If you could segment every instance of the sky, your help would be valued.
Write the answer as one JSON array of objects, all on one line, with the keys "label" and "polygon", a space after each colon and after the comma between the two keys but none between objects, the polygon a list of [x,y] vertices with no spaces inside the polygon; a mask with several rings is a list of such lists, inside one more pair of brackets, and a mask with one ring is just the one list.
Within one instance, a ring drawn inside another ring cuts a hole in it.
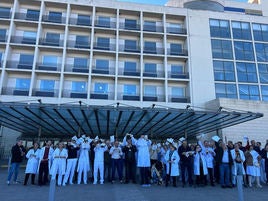
[{"label": "sky", "polygon": [[[169,0],[117,0],[119,1],[123,1],[132,2],[141,3],[152,4],[163,5]],[[242,2],[246,2],[249,0],[232,0],[235,1]]]}]

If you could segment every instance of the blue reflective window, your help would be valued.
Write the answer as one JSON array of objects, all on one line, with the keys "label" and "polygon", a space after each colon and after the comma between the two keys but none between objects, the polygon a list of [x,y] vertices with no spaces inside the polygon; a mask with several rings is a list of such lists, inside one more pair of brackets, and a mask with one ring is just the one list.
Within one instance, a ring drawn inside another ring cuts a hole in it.
[{"label": "blue reflective window", "polygon": [[11,11],[10,13],[11,9],[12,8],[4,7],[0,7],[0,18],[10,18],[10,17]]},{"label": "blue reflective window", "polygon": [[157,87],[153,85],[145,85],[144,88],[144,96],[149,96],[156,97],[157,93]]},{"label": "blue reflective window", "polygon": [[210,31],[211,37],[227,38],[231,38],[230,30],[229,21],[224,20],[210,19]]},{"label": "blue reflective window", "polygon": [[247,42],[235,41],[234,44],[235,51],[235,55],[237,60],[241,60],[254,61],[254,55],[253,46],[251,42]]},{"label": "blue reflective window", "polygon": [[54,91],[55,80],[40,80],[40,90],[43,91]]},{"label": "blue reflective window", "polygon": [[3,53],[1,52],[0,52],[0,63],[2,60]]},{"label": "blue reflective window", "polygon": [[5,42],[6,40],[6,29],[0,29],[0,42]]},{"label": "blue reflective window", "polygon": [[49,14],[48,19],[50,22],[54,22],[61,23],[62,19],[62,14],[63,13],[59,12],[50,11]]},{"label": "blue reflective window", "polygon": [[144,43],[144,52],[149,53],[156,53],[156,42],[146,41]]},{"label": "blue reflective window", "polygon": [[138,28],[137,24],[137,20],[135,19],[125,19],[125,29],[136,30]]},{"label": "blue reflective window", "polygon": [[230,98],[237,99],[237,92],[236,85],[234,84],[224,84],[216,83],[215,86],[216,98]]},{"label": "blue reflective window", "polygon": [[268,24],[253,24],[253,30],[254,40],[257,41],[264,41],[268,42]]},{"label": "blue reflective window", "polygon": [[177,98],[175,97],[180,98],[185,97],[185,88],[183,87],[171,87],[171,95],[173,98]]},{"label": "blue reflective window", "polygon": [[30,86],[30,79],[26,78],[16,78],[16,84],[15,88],[19,90],[29,90]]},{"label": "blue reflective window", "polygon": [[237,62],[236,64],[238,80],[240,82],[253,82],[253,83],[258,81],[257,78],[256,67],[254,63],[247,63]]},{"label": "blue reflective window", "polygon": [[261,83],[268,83],[268,64],[258,64],[259,78]]},{"label": "blue reflective window", "polygon": [[76,36],[76,47],[79,47],[77,48],[82,47],[89,47],[89,36],[77,35]]},{"label": "blue reflective window", "polygon": [[56,33],[49,33],[49,31],[46,35],[46,43],[54,45],[59,45],[60,39],[60,34]]},{"label": "blue reflective window", "polygon": [[19,63],[22,64],[31,64],[32,65],[33,64],[34,56],[35,55],[29,54],[20,54],[20,59]]},{"label": "blue reflective window", "polygon": [[143,30],[146,31],[150,31],[155,32],[156,30],[156,22],[154,21],[144,21],[144,26]]},{"label": "blue reflective window", "polygon": [[52,65],[53,66],[57,66],[58,61],[58,57],[57,56],[49,55],[44,55],[43,58],[43,65],[47,65],[48,66]]},{"label": "blue reflective window", "polygon": [[245,22],[232,22],[232,27],[233,37],[234,39],[238,39],[251,40],[252,39],[251,34],[250,24]]},{"label": "blue reflective window", "polygon": [[98,17],[97,26],[107,27],[110,27],[110,17],[104,16],[100,16]]},{"label": "blue reflective window", "polygon": [[259,89],[257,85],[244,85],[240,84],[239,87],[239,91],[240,99],[253,100],[260,100],[259,91]]},{"label": "blue reflective window", "polygon": [[91,24],[91,17],[88,15],[84,15],[78,14],[77,21],[77,25],[90,26]]},{"label": "blue reflective window", "polygon": [[132,84],[125,84],[124,87],[124,95],[136,95],[136,85]]},{"label": "blue reflective window", "polygon": [[262,62],[268,62],[268,44],[259,43],[255,43],[255,48],[257,57],[257,61]]},{"label": "blue reflective window", "polygon": [[37,32],[29,31],[24,31],[23,34],[23,38],[22,42],[28,43],[35,44],[36,38],[37,36]]},{"label": "blue reflective window", "polygon": [[110,47],[110,38],[98,37],[97,40],[97,47],[101,49],[109,49]]},{"label": "blue reflective window", "polygon": [[211,40],[212,44],[212,50],[213,58],[232,59],[233,59],[233,54],[232,45],[231,41],[227,40],[213,40],[215,39]]},{"label": "blue reflective window", "polygon": [[182,44],[178,44],[172,43],[170,45],[170,54],[173,55],[177,55],[182,53]]},{"label": "blue reflective window", "polygon": [[156,73],[157,71],[157,64],[155,63],[145,63],[144,68],[144,72],[152,73]]},{"label": "blue reflective window", "polygon": [[262,85],[261,87],[262,97],[263,102],[264,101],[268,101],[268,86],[266,86]]},{"label": "blue reflective window", "polygon": [[179,33],[183,33],[185,32],[183,24],[175,23],[169,23],[168,27],[167,28],[167,32],[170,33],[174,33],[178,34]]},{"label": "blue reflective window", "polygon": [[108,70],[109,68],[109,60],[101,59],[96,59],[96,69]]},{"label": "blue reflective window", "polygon": [[137,47],[137,41],[135,40],[125,40],[125,50],[128,51],[137,51],[138,50]]},{"label": "blue reflective window", "polygon": [[184,72],[184,67],[185,66],[181,65],[172,64],[171,67],[171,74],[174,75],[183,74]]},{"label": "blue reflective window", "polygon": [[108,83],[95,83],[94,86],[94,93],[96,93],[107,94],[108,92]]},{"label": "blue reflective window", "polygon": [[88,59],[86,58],[80,58],[76,57],[75,59],[74,57],[74,67],[77,68],[87,68],[88,64]]},{"label": "blue reflective window", "polygon": [[136,67],[137,63],[135,62],[129,61],[125,61],[124,64],[124,72],[136,72]]},{"label": "blue reflective window", "polygon": [[26,19],[29,20],[38,21],[39,19],[40,11],[38,10],[34,10],[28,9],[26,15]]},{"label": "blue reflective window", "polygon": [[214,75],[214,80],[217,81],[235,81],[235,75],[234,66],[233,62],[225,61],[213,61]]},{"label": "blue reflective window", "polygon": [[87,83],[83,81],[73,81],[72,84],[72,92],[86,92],[87,90]]}]

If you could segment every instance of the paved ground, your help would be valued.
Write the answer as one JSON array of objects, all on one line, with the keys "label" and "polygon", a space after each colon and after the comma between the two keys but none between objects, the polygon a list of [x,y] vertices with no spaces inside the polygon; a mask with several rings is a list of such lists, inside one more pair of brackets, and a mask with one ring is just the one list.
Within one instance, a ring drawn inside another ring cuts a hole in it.
[{"label": "paved ground", "polygon": [[[99,185],[87,184],[75,185],[63,187],[56,187],[55,201],[82,201],[86,200],[107,201],[160,201],[169,200],[192,201],[196,200],[199,201],[220,201],[225,200],[232,201],[236,201],[238,193],[236,188],[230,189],[223,189],[219,186],[213,187],[208,186],[196,188],[190,187],[182,188],[180,184],[178,188],[159,186],[153,186],[145,188],[137,184],[118,184],[120,183],[112,184],[108,183],[103,185],[97,184]],[[32,185],[24,186],[21,184],[11,184],[10,186],[6,185],[7,169],[5,168],[0,168],[0,201],[20,201],[24,200],[31,201],[48,201],[49,186],[45,186],[41,187]],[[268,199],[268,186],[263,186],[263,188],[250,188],[244,189],[245,201],[257,201],[255,200],[263,201]],[[19,180],[23,182],[24,176],[24,169],[20,169]]]}]

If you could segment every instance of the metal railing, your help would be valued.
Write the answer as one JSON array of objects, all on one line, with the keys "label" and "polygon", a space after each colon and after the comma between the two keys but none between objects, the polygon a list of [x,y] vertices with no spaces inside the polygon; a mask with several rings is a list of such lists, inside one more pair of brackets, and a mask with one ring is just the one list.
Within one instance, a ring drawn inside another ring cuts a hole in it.
[{"label": "metal railing", "polygon": [[39,40],[39,45],[47,46],[62,47],[63,45],[63,40],[55,40],[47,38],[42,38],[40,39]]},{"label": "metal railing", "polygon": [[71,25],[86,26],[91,26],[92,24],[91,20],[84,20],[86,19],[82,20],[84,19],[74,18],[69,18],[69,24]]},{"label": "metal railing", "polygon": [[32,96],[48,97],[58,97],[59,90],[58,89],[50,90],[46,90],[38,88],[34,88],[36,89],[33,89],[33,93]]},{"label": "metal railing", "polygon": [[19,69],[32,70],[33,68],[33,60],[32,62],[16,61],[10,60],[12,61],[7,61],[6,66],[6,68],[15,69]]},{"label": "metal railing", "polygon": [[47,15],[43,15],[42,17],[42,21],[45,22],[54,23],[58,23],[60,24],[65,23],[66,19],[65,17],[60,17]]},{"label": "metal railing", "polygon": [[11,36],[11,43],[27,44],[31,45],[35,45],[36,43],[36,38],[30,38],[19,36]]},{"label": "metal railing", "polygon": [[94,45],[94,49],[97,50],[102,50],[111,51],[115,51],[116,49],[116,45],[113,43],[101,43],[95,42]]},{"label": "metal railing", "polygon": [[15,13],[15,19],[25,20],[32,21],[39,21],[39,15],[41,14],[36,14],[22,13],[17,13],[19,12]]},{"label": "metal railing", "polygon": [[188,56],[188,50],[184,49],[177,50],[173,50],[169,48],[167,50],[167,54],[173,56]]},{"label": "metal railing", "polygon": [[73,48],[86,49],[90,49],[90,41],[84,41],[82,42],[81,40],[81,42],[73,40],[68,40],[67,45],[69,48]]},{"label": "metal railing", "polygon": [[37,63],[36,68],[36,70],[49,71],[60,71],[61,69],[61,63],[56,63],[58,64],[52,63],[51,64],[45,63],[47,64],[41,63]]}]

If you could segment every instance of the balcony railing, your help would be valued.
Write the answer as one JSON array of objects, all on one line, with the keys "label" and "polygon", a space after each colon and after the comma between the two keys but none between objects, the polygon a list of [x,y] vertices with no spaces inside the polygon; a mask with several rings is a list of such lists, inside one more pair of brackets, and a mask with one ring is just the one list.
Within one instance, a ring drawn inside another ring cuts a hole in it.
[{"label": "balcony railing", "polygon": [[89,73],[89,66],[82,66],[71,64],[66,64],[65,67],[65,72],[70,72],[85,73]]},{"label": "balcony railing", "polygon": [[120,45],[119,47],[119,51],[125,52],[140,53],[141,49],[140,51],[140,46],[136,45],[137,46],[132,46]]},{"label": "balcony railing", "polygon": [[63,46],[63,40],[53,40],[46,38],[42,38],[39,40],[39,44],[44,46],[48,46],[61,47]]},{"label": "balcony railing", "polygon": [[37,63],[36,68],[36,70],[49,71],[60,71],[61,69],[61,64],[59,63],[55,64],[53,63],[49,64]]},{"label": "balcony railing", "polygon": [[2,42],[4,42],[2,43],[7,42],[7,35],[0,35],[0,43]]},{"label": "balcony railing", "polygon": [[66,19],[65,17],[60,17],[47,15],[43,15],[42,17],[42,21],[45,22],[55,23],[59,23],[60,24],[65,23]]},{"label": "balcony railing", "polygon": [[187,34],[187,32],[185,28],[179,28],[171,27],[167,27],[167,33],[174,34],[185,34],[183,35]]},{"label": "balcony railing", "polygon": [[114,93],[112,92],[101,92],[91,91],[90,94],[90,99],[97,99],[110,100],[114,100]]},{"label": "balcony railing", "polygon": [[114,75],[115,73],[115,68],[110,66],[109,67],[93,66],[92,69],[92,74],[105,74]]},{"label": "balcony railing", "polygon": [[120,29],[130,30],[135,31],[140,31],[140,24],[132,24],[120,23],[119,26]]},{"label": "balcony railing", "polygon": [[10,19],[11,17],[11,12],[0,12],[0,18]]},{"label": "balcony railing", "polygon": [[163,32],[163,26],[156,26],[144,25],[143,27],[143,31],[148,32]]},{"label": "balcony railing", "polygon": [[32,21],[39,21],[39,14],[35,14],[23,13],[15,13],[15,19],[25,20]]},{"label": "balcony railing", "polygon": [[164,48],[154,48],[144,47],[143,53],[146,54],[164,54]]},{"label": "balcony railing", "polygon": [[164,102],[165,100],[165,96],[163,95],[156,94],[154,95],[143,95],[143,101],[158,102]]},{"label": "balcony railing", "polygon": [[67,42],[69,48],[73,48],[86,49],[90,49],[90,41],[82,42],[71,40],[69,40],[68,43]]},{"label": "balcony railing", "polygon": [[143,77],[154,77],[163,78],[165,75],[164,71],[158,71],[152,72],[154,71],[148,72],[150,71],[144,71],[143,73]]},{"label": "balcony railing", "polygon": [[189,79],[189,73],[178,73],[180,72],[177,73],[169,71],[168,73],[168,77],[170,78],[179,79]]},{"label": "balcony railing", "polygon": [[3,87],[2,90],[2,94],[5,95],[9,95],[24,96],[28,96],[29,94],[29,89],[25,88],[21,88],[7,87]]},{"label": "balcony railing", "polygon": [[7,61],[6,66],[6,68],[15,69],[24,69],[29,70],[33,69],[33,62],[26,62],[28,63],[17,61]]},{"label": "balcony railing", "polygon": [[87,99],[87,91],[75,91],[68,89],[64,89],[62,95],[63,97],[68,98],[74,98]]},{"label": "balcony railing", "polygon": [[36,44],[36,38],[29,38],[18,36],[12,36],[11,39],[11,43],[27,44],[33,45]]},{"label": "balcony railing", "polygon": [[108,43],[101,43],[95,42],[94,45],[94,49],[99,50],[100,50],[115,51],[116,47],[116,45],[111,43],[106,44]]},{"label": "balcony railing", "polygon": [[70,26],[71,25],[86,26],[91,26],[92,25],[91,20],[82,19],[76,18],[70,18],[69,21]]},{"label": "balcony railing", "polygon": [[56,89],[52,90],[45,90],[38,88],[34,89],[33,90],[33,94],[32,94],[33,96],[46,97],[57,97],[58,95],[59,90],[54,90]]},{"label": "balcony railing", "polygon": [[169,102],[182,103],[190,103],[190,97],[182,96],[174,96],[170,95],[169,98]]},{"label": "balcony railing", "polygon": [[140,75],[140,69],[136,69],[136,71],[126,70],[123,68],[119,68],[118,73],[119,75],[130,76],[134,76],[139,77]]},{"label": "balcony railing", "polygon": [[188,52],[186,49],[174,50],[173,50],[169,48],[167,50],[167,54],[173,56],[188,56]]},{"label": "balcony railing", "polygon": [[110,28],[116,28],[116,22],[115,22],[109,21],[111,22],[99,20],[95,20],[95,27]]}]

